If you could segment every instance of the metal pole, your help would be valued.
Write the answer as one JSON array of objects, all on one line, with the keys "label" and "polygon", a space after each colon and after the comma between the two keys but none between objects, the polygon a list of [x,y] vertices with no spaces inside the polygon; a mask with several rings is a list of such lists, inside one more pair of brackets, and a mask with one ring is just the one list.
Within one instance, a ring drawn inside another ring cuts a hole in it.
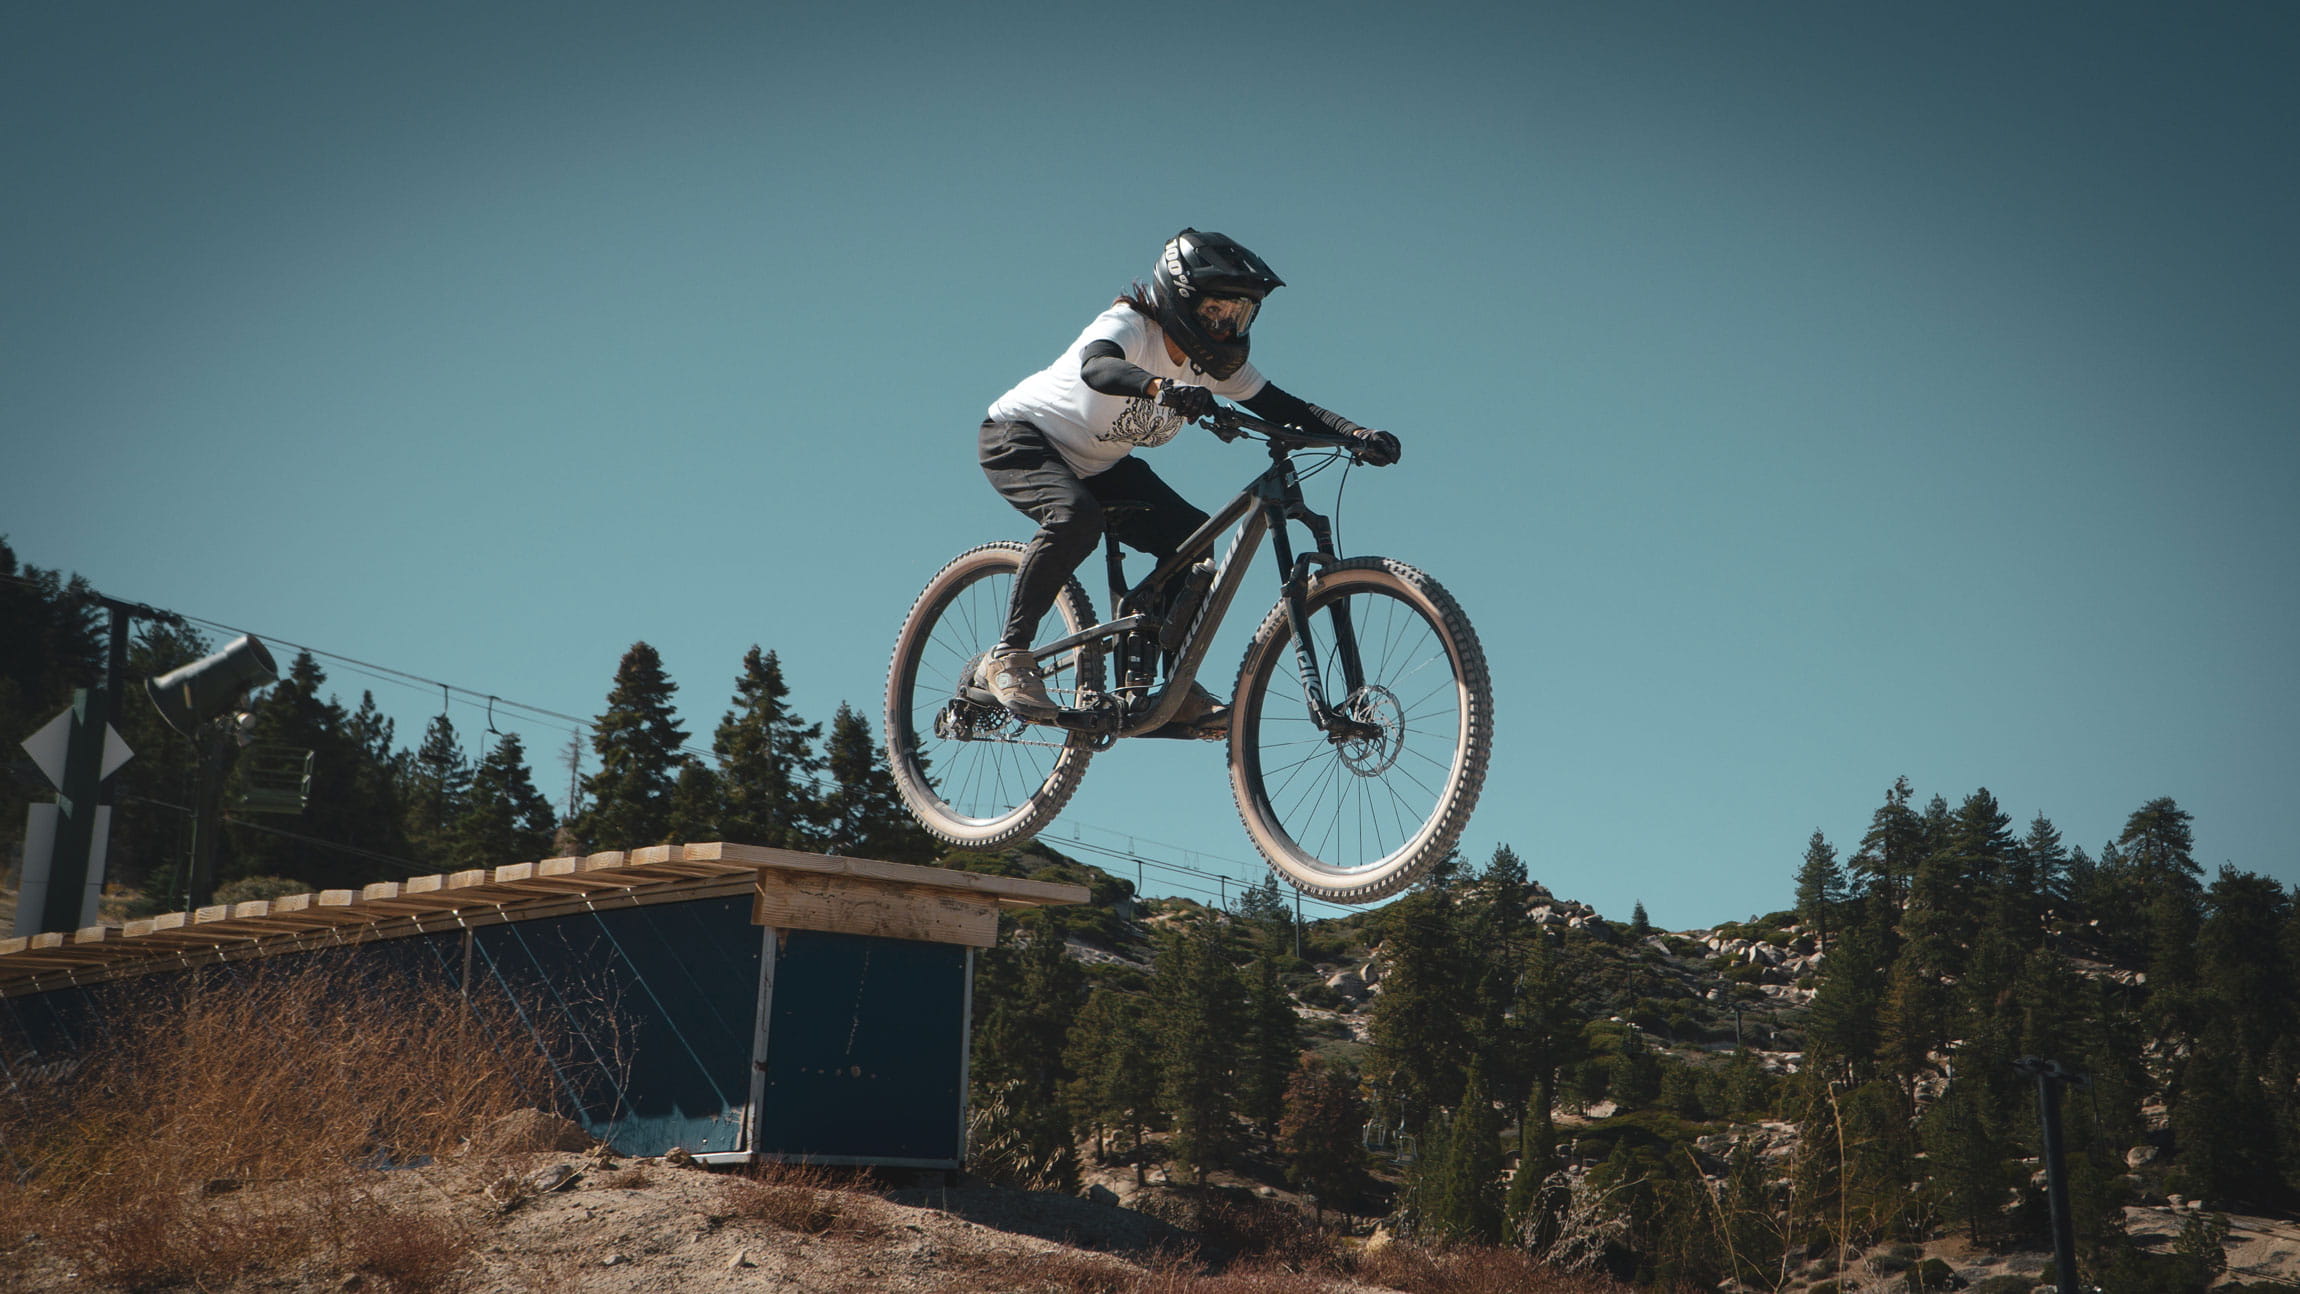
[{"label": "metal pole", "polygon": [[197,798],[194,805],[191,857],[186,878],[186,912],[193,912],[211,901],[214,889],[214,855],[220,828],[219,815],[223,768],[227,758],[227,738],[220,723],[212,722],[204,726],[194,743],[197,754]]},{"label": "metal pole", "polygon": [[2075,1076],[2060,1063],[2031,1056],[2015,1062],[2017,1070],[2036,1079],[2057,1277],[2056,1286],[2061,1294],[2077,1294],[2078,1286],[2072,1221],[2066,1181],[2065,1159],[2062,1141],[2060,1087]]}]

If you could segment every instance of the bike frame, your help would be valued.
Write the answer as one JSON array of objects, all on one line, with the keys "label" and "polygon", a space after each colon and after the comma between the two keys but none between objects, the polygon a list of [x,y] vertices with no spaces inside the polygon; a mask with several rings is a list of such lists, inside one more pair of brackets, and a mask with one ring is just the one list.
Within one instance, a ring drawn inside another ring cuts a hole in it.
[{"label": "bike frame", "polygon": [[[1306,595],[1311,569],[1338,561],[1330,519],[1308,508],[1291,455],[1302,448],[1355,448],[1350,438],[1283,427],[1227,408],[1210,415],[1211,431],[1228,441],[1252,432],[1267,440],[1271,464],[1133,588],[1125,586],[1121,547],[1115,534],[1105,534],[1113,619],[1033,649],[1040,660],[1092,642],[1107,640],[1114,668],[1113,691],[1124,707],[1126,694],[1149,686],[1155,677],[1160,617],[1142,609],[1175,578],[1213,550],[1222,535],[1236,525],[1240,528],[1159,691],[1129,718],[1125,709],[1064,711],[1061,727],[1115,737],[1139,736],[1168,724],[1183,701],[1264,537],[1270,538],[1281,578],[1281,601],[1287,615],[1311,720],[1332,742],[1368,737],[1374,730],[1330,705],[1312,644]],[[1347,697],[1364,685],[1362,665],[1346,602],[1337,602],[1328,610]],[[1287,527],[1290,521],[1307,526],[1315,547],[1296,555]]]}]

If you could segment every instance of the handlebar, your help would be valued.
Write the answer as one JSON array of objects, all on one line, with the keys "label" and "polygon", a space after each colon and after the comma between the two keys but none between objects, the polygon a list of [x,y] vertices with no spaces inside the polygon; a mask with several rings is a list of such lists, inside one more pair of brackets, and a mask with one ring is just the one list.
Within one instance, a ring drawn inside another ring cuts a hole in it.
[{"label": "handlebar", "polygon": [[1229,406],[1218,406],[1214,412],[1199,420],[1200,424],[1227,443],[1244,436],[1255,435],[1283,448],[1331,448],[1349,453],[1353,459],[1360,459],[1361,442],[1355,437],[1319,430],[1312,430],[1270,422]]}]

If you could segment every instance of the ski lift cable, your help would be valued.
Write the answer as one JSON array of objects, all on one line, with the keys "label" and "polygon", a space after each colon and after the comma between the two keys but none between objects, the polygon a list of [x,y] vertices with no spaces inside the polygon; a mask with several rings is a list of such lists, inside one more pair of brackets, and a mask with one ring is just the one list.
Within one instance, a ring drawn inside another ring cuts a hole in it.
[{"label": "ski lift cable", "polygon": [[[268,634],[258,634],[264,641],[332,661],[369,677],[427,691],[436,688],[442,694],[443,714],[456,696],[487,712],[488,732],[495,732],[495,706],[548,721],[537,726],[553,727],[579,738],[595,728],[594,721],[544,707]],[[1267,868],[1079,821],[1064,822],[1073,832],[1088,830],[1128,842],[1125,848],[1044,834],[1049,841],[1140,864],[1173,875],[1249,887],[1259,882],[1246,877]],[[1142,854],[1141,845],[1148,845],[1196,859],[1222,864],[1234,870],[1215,872]],[[242,627],[194,615],[183,615],[185,621],[230,634],[253,633]],[[1347,906],[1301,895],[1301,902],[1338,915],[1355,911]],[[683,743],[678,750],[699,759],[717,759],[715,750]],[[1210,896],[1227,893],[1211,886],[1173,886]]]}]

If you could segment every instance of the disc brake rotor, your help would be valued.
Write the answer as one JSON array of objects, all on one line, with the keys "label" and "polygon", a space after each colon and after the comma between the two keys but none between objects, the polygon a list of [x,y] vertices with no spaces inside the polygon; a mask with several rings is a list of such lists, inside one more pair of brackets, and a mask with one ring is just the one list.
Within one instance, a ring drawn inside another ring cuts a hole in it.
[{"label": "disc brake rotor", "polygon": [[1369,684],[1352,693],[1340,709],[1342,714],[1359,723],[1378,729],[1371,735],[1349,738],[1337,743],[1336,748],[1342,762],[1361,778],[1379,776],[1394,766],[1403,750],[1405,733],[1403,709],[1395,695],[1383,686]]}]

